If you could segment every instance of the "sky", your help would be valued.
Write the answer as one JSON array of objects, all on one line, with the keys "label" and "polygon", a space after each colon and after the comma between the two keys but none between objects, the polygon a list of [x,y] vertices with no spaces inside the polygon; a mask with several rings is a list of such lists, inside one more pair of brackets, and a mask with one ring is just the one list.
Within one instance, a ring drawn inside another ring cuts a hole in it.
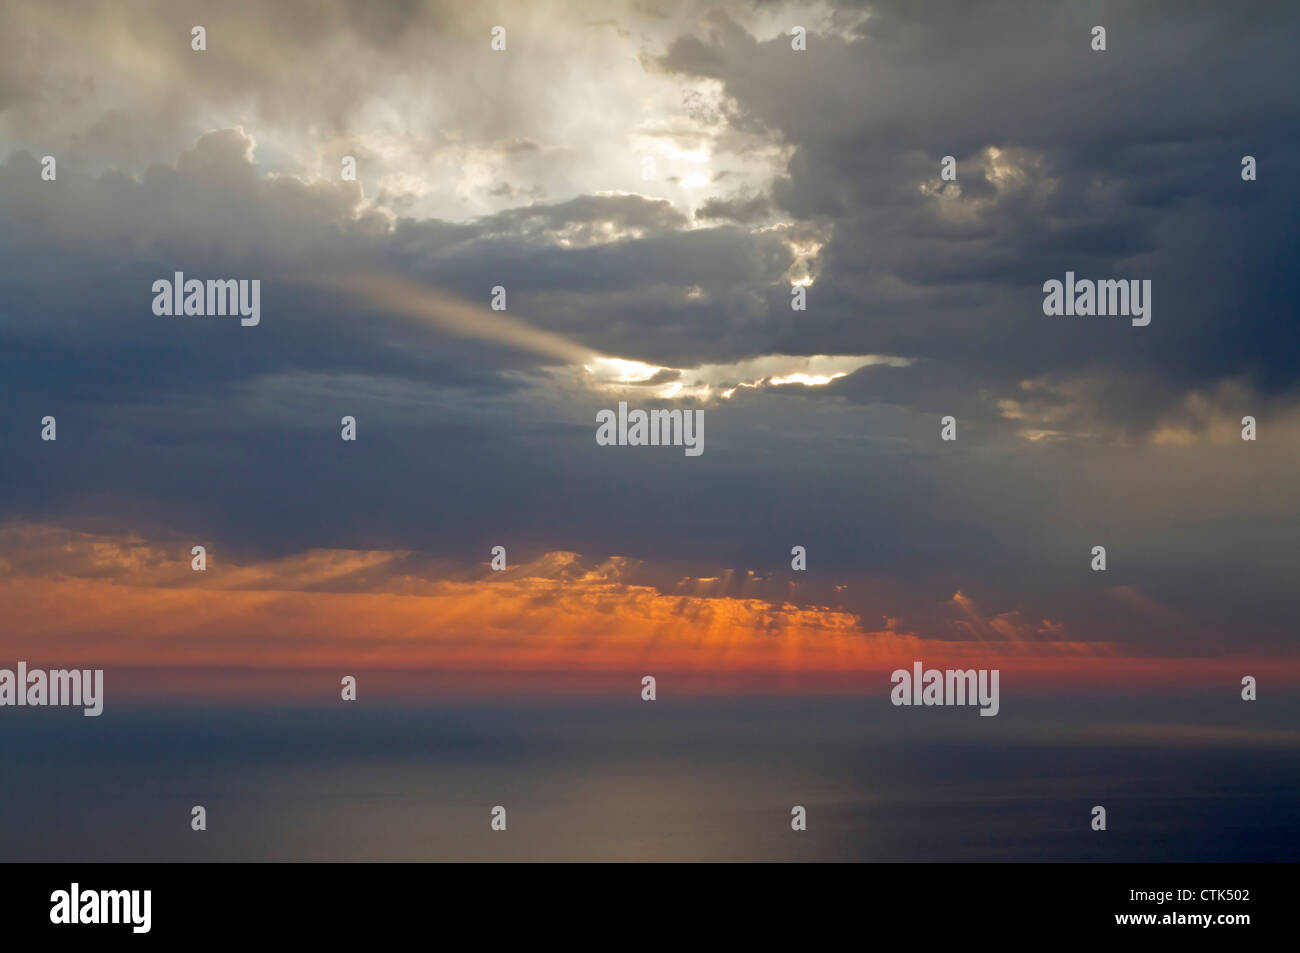
[{"label": "sky", "polygon": [[[649,672],[671,693],[887,693],[888,671],[916,660],[1004,669],[1003,692],[1157,687],[1236,694],[1244,674],[1293,689],[1300,677],[1293,590],[1300,563],[1300,393],[1294,243],[1300,104],[1288,79],[1300,15],[1288,4],[672,2],[43,3],[13,0],[0,8],[0,465],[0,662],[108,668],[110,691],[145,697],[331,698],[341,674],[367,672],[375,694],[636,692]],[[1151,281],[1151,322],[1043,314],[1043,283],[1066,276]],[[635,408],[703,411],[705,450],[597,445],[596,414],[623,401]],[[154,314],[152,284],[174,276],[261,281],[260,320]],[[206,547],[207,570],[191,570],[194,545]],[[506,547],[506,570],[491,569],[492,547]]]}]

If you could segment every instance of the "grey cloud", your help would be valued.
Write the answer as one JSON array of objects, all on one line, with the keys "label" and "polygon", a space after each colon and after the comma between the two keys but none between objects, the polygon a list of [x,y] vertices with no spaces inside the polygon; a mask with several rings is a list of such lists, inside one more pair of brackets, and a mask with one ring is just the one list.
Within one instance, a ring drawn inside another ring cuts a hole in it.
[{"label": "grey cloud", "polygon": [[710,199],[695,211],[695,218],[701,220],[727,220],[741,224],[748,224],[761,221],[770,215],[770,204],[765,196],[737,196],[729,199]]},{"label": "grey cloud", "polygon": [[[814,35],[807,54],[793,54],[785,37],[759,43],[724,12],[714,12],[700,32],[678,38],[659,61],[666,70],[720,79],[738,107],[733,122],[762,125],[796,148],[785,177],[773,186],[777,207],[790,215],[833,222],[833,239],[822,252],[801,344],[812,351],[875,351],[948,362],[957,378],[995,398],[1014,396],[1022,378],[1052,375],[1064,384],[1107,362],[1122,377],[1142,381],[1139,420],[1155,422],[1194,389],[1243,378],[1267,395],[1298,392],[1294,363],[1281,357],[1300,345],[1286,311],[1297,286],[1295,269],[1263,250],[1285,246],[1289,223],[1260,204],[1265,192],[1283,207],[1296,204],[1294,176],[1241,183],[1238,160],[1244,152],[1279,157],[1300,129],[1300,109],[1270,74],[1283,45],[1300,37],[1300,17],[1280,4],[1253,4],[1256,30],[1228,9],[1114,6],[1043,8],[1027,4],[976,3],[945,11],[886,1],[872,5],[856,37]],[[1071,270],[1082,276],[1152,278],[1157,316],[1146,330],[1052,321],[1041,315],[1041,282]],[[939,183],[939,157],[957,156],[961,197],[946,202],[919,189]],[[1101,55],[1087,48],[1092,23],[1107,23],[1111,50]],[[1080,411],[1099,420],[1118,416],[1095,404]],[[988,147],[1001,150],[1003,169],[989,159]],[[906,380],[911,368],[886,375]]]}]

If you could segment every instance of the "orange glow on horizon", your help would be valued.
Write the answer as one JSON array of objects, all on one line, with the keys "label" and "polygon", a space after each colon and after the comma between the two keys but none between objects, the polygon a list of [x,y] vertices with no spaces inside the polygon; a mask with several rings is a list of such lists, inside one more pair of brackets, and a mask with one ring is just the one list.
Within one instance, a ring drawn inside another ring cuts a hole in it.
[{"label": "orange glow on horizon", "polygon": [[[468,691],[614,691],[633,675],[670,673],[701,691],[785,690],[834,693],[887,684],[888,672],[920,660],[929,668],[997,667],[1042,689],[1139,681],[1159,685],[1222,680],[1226,669],[1258,674],[1261,660],[1132,656],[1113,644],[1070,641],[1056,622],[1025,627],[1013,613],[985,619],[960,591],[949,604],[971,640],[926,638],[901,628],[893,613],[881,613],[883,627],[867,627],[857,614],[824,607],[708,593],[709,583],[691,579],[674,594],[626,581],[624,559],[585,568],[573,553],[551,553],[530,564],[470,578],[416,576],[404,562],[406,553],[314,551],[267,563],[231,566],[214,559],[207,573],[192,572],[178,548],[25,525],[0,527],[0,603],[7,608],[0,665],[20,659],[39,664],[130,669],[132,684],[141,694],[185,681],[221,683],[217,673],[238,673],[248,687],[261,684],[260,672],[391,672],[390,684],[436,684]],[[1270,679],[1300,682],[1300,659],[1267,660]]]}]

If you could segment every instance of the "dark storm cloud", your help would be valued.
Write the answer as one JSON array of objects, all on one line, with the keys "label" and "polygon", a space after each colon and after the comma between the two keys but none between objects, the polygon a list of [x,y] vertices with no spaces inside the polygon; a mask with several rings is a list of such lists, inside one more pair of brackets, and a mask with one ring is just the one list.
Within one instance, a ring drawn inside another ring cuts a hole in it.
[{"label": "dark storm cloud", "polygon": [[[1298,194],[1289,144],[1300,132],[1300,104],[1276,68],[1300,36],[1300,16],[1284,3],[1223,7],[977,3],[942,7],[888,2],[864,6],[869,15],[855,37],[812,36],[807,53],[792,53],[787,36],[760,43],[720,10],[701,32],[677,39],[660,61],[667,70],[719,79],[736,102],[736,123],[762,123],[795,147],[786,178],[773,192],[785,213],[833,222],[834,236],[822,253],[802,345],[810,351],[878,351],[950,361],[956,377],[1002,392],[1024,377],[1087,375],[1095,363],[1145,379],[1150,401],[1138,410],[1150,422],[1193,388],[1240,376],[1266,393],[1295,392],[1298,333],[1288,315],[1300,283],[1287,253]],[[1068,270],[1082,277],[1151,277],[1156,318],[1143,330],[1043,318],[1041,283]],[[947,204],[920,192],[918,183],[935,182],[943,155],[957,158],[961,196]],[[1239,160],[1248,153],[1272,170],[1254,183],[1241,182]],[[1108,27],[1108,52],[1088,49],[1092,24]],[[1003,153],[1003,177],[984,151],[992,145]]]}]

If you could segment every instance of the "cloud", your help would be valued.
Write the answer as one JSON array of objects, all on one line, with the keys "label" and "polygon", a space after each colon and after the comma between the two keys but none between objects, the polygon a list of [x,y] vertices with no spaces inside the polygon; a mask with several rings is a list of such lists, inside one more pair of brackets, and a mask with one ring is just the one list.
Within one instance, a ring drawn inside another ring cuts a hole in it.
[{"label": "cloud", "polygon": [[[872,627],[862,617],[828,607],[733,593],[722,579],[680,580],[668,590],[638,581],[638,563],[620,557],[590,562],[572,553],[552,552],[495,574],[481,564],[470,574],[402,552],[315,550],[268,562],[239,563],[213,550],[205,573],[192,572],[183,546],[135,537],[106,537],[29,524],[0,527],[0,553],[8,576],[0,586],[11,613],[3,649],[12,656],[127,669],[153,667],[160,685],[169,669],[210,672],[218,679],[256,659],[262,670],[496,670],[508,682],[521,672],[573,681],[619,672],[697,673],[720,679],[733,675],[786,675],[804,685],[843,686],[922,658],[929,664],[1000,665],[1031,678],[1060,677],[1064,658],[1079,678],[1138,677],[1147,669],[1141,658],[1127,658],[1112,645],[1071,642],[1058,622],[1022,623],[1016,611],[985,618],[961,591],[953,595],[955,637],[917,634],[888,616]],[[1195,656],[1167,662],[1171,669],[1199,673]]]},{"label": "cloud", "polygon": [[[1267,653],[1289,644],[1297,502],[1296,270],[1289,254],[1297,178],[1287,171],[1298,106],[1276,78],[1300,33],[1294,10],[1267,3],[1237,11],[1105,7],[1089,15],[1017,3],[976,3],[941,13],[898,2],[845,6],[614,3],[599,29],[549,3],[474,8],[438,3],[266,7],[261,4],[54,7],[19,1],[0,9],[0,369],[6,387],[0,517],[111,535],[200,539],[248,566],[313,551],[408,552],[462,571],[500,541],[528,563],[558,551],[634,559],[660,596],[681,579],[728,579],[736,597],[786,604],[790,546],[808,545],[815,569],[798,582],[803,602],[868,620],[887,613],[913,631],[969,641],[952,623],[954,591],[1036,638],[1040,619],[1085,645],[1113,641],[1148,654],[1221,651],[1226,640]],[[619,400],[704,407],[708,450],[696,460],[594,446],[594,414]],[[178,272],[262,280],[262,324],[151,315],[152,281]],[[1041,283],[1065,274],[1152,279],[1153,324],[1043,316]],[[1085,556],[1099,542],[1113,556],[1104,591],[1126,588],[1184,613],[1175,619],[1099,593]],[[490,51],[483,22],[504,12],[510,52]],[[1088,51],[1087,27],[1106,18],[1112,50]],[[188,27],[207,18],[208,53],[189,50]],[[1238,163],[1247,152],[1260,160],[1260,181],[1242,183]],[[809,50],[790,49],[791,23],[809,27]],[[360,422],[356,445],[338,440],[344,414]],[[939,418],[957,417],[959,440],[939,442]],[[58,442],[37,439],[43,416],[58,416]],[[41,181],[39,156],[58,157],[58,180]],[[1244,414],[1259,420],[1259,441],[1238,439]],[[938,176],[943,155],[957,159],[956,183]],[[358,180],[340,178],[342,156],[357,158]],[[507,311],[487,307],[495,286],[507,288]],[[807,311],[790,309],[794,283],[807,292]]]},{"label": "cloud", "polygon": [[[1262,191],[1240,181],[1238,160],[1245,151],[1277,153],[1300,125],[1296,104],[1282,99],[1266,73],[1282,37],[1300,34],[1300,20],[1269,4],[1259,8],[1270,29],[1242,31],[1237,20],[1210,10],[1167,24],[1158,8],[1109,12],[1110,33],[1134,44],[1100,56],[1087,49],[1085,25],[1068,11],[1039,11],[1015,4],[972,4],[957,14],[918,11],[913,4],[882,2],[852,30],[811,35],[807,54],[794,53],[783,35],[761,40],[721,10],[672,42],[657,62],[670,73],[719,81],[734,107],[726,115],[735,127],[763,129],[793,149],[786,174],[771,191],[778,213],[833,222],[833,236],[819,257],[816,304],[804,340],[815,347],[893,353],[950,368],[949,380],[970,395],[983,390],[987,410],[1015,395],[1020,380],[1046,377],[1066,385],[1104,363],[1108,373],[1141,380],[1147,402],[1136,424],[1119,428],[1095,398],[1077,412],[1107,424],[1109,431],[1149,428],[1192,390],[1211,389],[1228,378],[1246,383],[1264,399],[1283,394],[1292,406],[1297,398],[1295,368],[1278,357],[1296,346],[1284,311],[1297,282],[1295,268],[1244,249],[1283,242],[1284,222],[1261,209]],[[1085,275],[1150,277],[1157,291],[1156,318],[1142,335],[1088,322],[1046,321],[1040,312],[1042,281],[1068,270]],[[1174,91],[1170,84],[1187,49],[1205,43],[1205,63]],[[939,181],[939,159],[957,157],[957,182]],[[1270,183],[1275,200],[1291,203],[1294,181]],[[989,73],[987,62],[1015,62],[1013,71]],[[1154,95],[1171,106],[1154,114],[1146,107]]]},{"label": "cloud", "polygon": [[770,215],[770,205],[764,196],[738,196],[730,199],[713,198],[702,204],[695,212],[695,219],[700,220],[727,220],[741,224],[750,224],[764,220]]}]

